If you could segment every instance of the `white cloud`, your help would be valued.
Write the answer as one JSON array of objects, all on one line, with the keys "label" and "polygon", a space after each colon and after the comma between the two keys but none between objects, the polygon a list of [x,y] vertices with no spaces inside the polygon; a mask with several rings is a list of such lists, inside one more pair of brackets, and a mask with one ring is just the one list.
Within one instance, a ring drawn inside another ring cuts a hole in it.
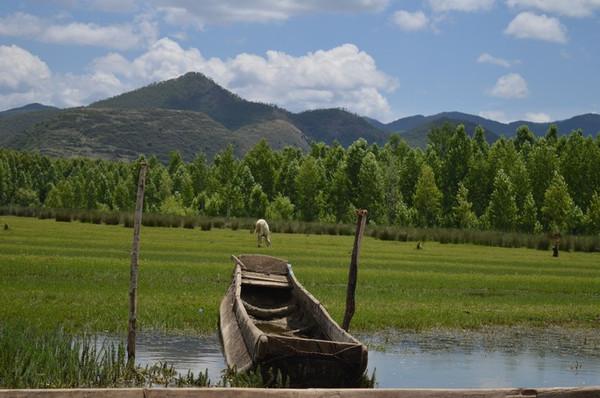
[{"label": "white cloud", "polygon": [[134,23],[102,26],[92,23],[73,22],[64,24],[53,23],[33,15],[18,12],[0,19],[0,36],[25,37],[48,43],[82,45],[103,47],[124,50],[144,46],[149,42],[154,42],[158,34],[158,29],[155,23],[146,15],[139,16],[134,19]]},{"label": "white cloud", "polygon": [[105,12],[122,13],[127,13],[133,11],[137,8],[137,0],[87,0],[78,2],[85,8],[90,8],[101,11]]},{"label": "white cloud", "polygon": [[139,39],[134,33],[132,28],[126,25],[116,26],[117,25],[103,27],[93,24],[75,23],[71,23],[66,25],[54,25],[47,27],[41,39],[43,41],[52,43],[85,45],[106,47],[119,49],[123,50],[136,47],[139,43]]},{"label": "white cloud", "polygon": [[332,0],[328,1],[310,0],[206,0],[199,1],[195,0],[151,0],[150,3],[165,15],[165,21],[179,26],[183,24],[200,28],[207,24],[215,23],[262,22],[284,21],[294,16],[322,12],[375,12],[383,10],[390,0]]},{"label": "white cloud", "polygon": [[507,0],[507,5],[511,7],[528,8],[535,8],[542,11],[572,17],[585,17],[592,16],[597,9],[600,9],[600,0]]},{"label": "white cloud", "polygon": [[525,120],[537,123],[547,123],[552,121],[552,119],[550,115],[542,112],[537,113],[531,112],[525,114]]},{"label": "white cloud", "polygon": [[480,63],[487,63],[496,65],[508,68],[511,66],[511,62],[505,59],[496,57],[493,56],[488,53],[483,53],[478,57],[477,62]]},{"label": "white cloud", "polygon": [[421,11],[411,12],[400,10],[394,13],[392,17],[393,22],[397,25],[403,30],[408,31],[415,31],[422,30],[427,28],[429,24],[429,18]]},{"label": "white cloud", "polygon": [[[384,93],[395,89],[398,82],[378,69],[372,57],[352,44],[346,44],[327,50],[320,50],[301,56],[293,56],[282,52],[268,51],[265,56],[243,53],[230,59],[206,58],[195,48],[185,49],[171,39],[163,38],[155,43],[142,55],[130,60],[117,53],[110,53],[93,61],[85,75],[64,75],[56,74],[35,85],[17,92],[13,91],[4,95],[0,94],[0,107],[5,108],[35,101],[61,106],[71,106],[82,105],[153,82],[176,77],[189,71],[198,71],[212,78],[218,83],[246,99],[276,104],[294,111],[316,108],[333,107],[342,107],[363,115],[381,118],[389,118],[390,108]],[[5,69],[9,71],[15,65],[7,62],[0,71],[2,78]],[[31,72],[17,80],[24,81],[36,73]],[[20,49],[33,58],[38,58],[24,50]]]},{"label": "white cloud", "polygon": [[17,91],[21,89],[39,85],[40,82],[50,78],[51,73],[46,63],[36,56],[21,48],[15,45],[10,46],[0,46],[0,94],[6,89],[13,91]]},{"label": "white cloud", "polygon": [[502,76],[498,79],[494,87],[491,89],[490,94],[493,96],[504,98],[524,98],[528,96],[529,92],[525,79],[520,75],[516,73],[511,73]]},{"label": "white cloud", "polygon": [[4,17],[5,18],[0,17],[0,35],[5,36],[20,36],[31,37],[37,35],[41,32],[41,22],[39,18],[35,16],[20,12]]},{"label": "white cloud", "polygon": [[[53,74],[45,62],[21,47],[13,46],[0,46],[0,109],[5,109],[33,102],[39,102],[61,106],[74,106],[83,104],[90,98],[115,94],[117,88],[107,80],[102,81],[102,76],[96,73],[84,75],[60,74]],[[19,64],[19,68],[14,67]]]},{"label": "white cloud", "polygon": [[504,111],[494,110],[490,110],[486,111],[480,111],[478,115],[484,118],[494,120],[503,123],[508,123],[509,121]]},{"label": "white cloud", "polygon": [[432,9],[436,12],[441,12],[458,11],[469,12],[489,10],[494,6],[495,0],[427,0]]},{"label": "white cloud", "polygon": [[92,10],[110,13],[126,13],[135,11],[145,4],[140,0],[20,0],[20,3],[26,3],[28,8],[35,7],[41,3],[50,4],[65,9],[79,9],[88,11]]},{"label": "white cloud", "polygon": [[503,33],[522,39],[527,38],[532,39],[536,39],[559,43],[566,43],[567,39],[567,31],[565,26],[561,24],[557,18],[551,17],[544,15],[539,15],[529,12],[522,12],[513,19]]}]

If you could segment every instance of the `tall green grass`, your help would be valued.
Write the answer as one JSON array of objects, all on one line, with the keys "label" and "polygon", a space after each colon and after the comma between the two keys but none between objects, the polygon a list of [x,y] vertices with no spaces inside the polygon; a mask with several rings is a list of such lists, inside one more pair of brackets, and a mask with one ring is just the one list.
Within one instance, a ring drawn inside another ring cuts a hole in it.
[{"label": "tall green grass", "polygon": [[[446,228],[421,228],[386,226],[375,226],[368,229],[370,235],[381,240],[412,241],[433,241],[445,244],[449,243],[458,244],[469,243],[479,245],[512,248],[526,248],[542,250],[548,250],[553,244],[551,237],[545,234],[530,234],[511,232],[454,229]],[[600,236],[567,235],[560,241],[560,250],[584,252],[600,252]]]},{"label": "tall green grass", "polygon": [[[150,387],[154,386],[175,387],[264,387],[289,387],[289,381],[273,370],[262,371],[258,369],[240,373],[230,368],[224,370],[220,379],[211,384],[207,370],[196,375],[190,371],[184,374],[177,373],[172,365],[165,363],[158,363],[144,367],[127,362],[124,345],[109,343],[98,344],[94,337],[87,335],[74,335],[58,329],[43,332],[25,325],[0,325],[0,388],[93,388],[116,387]],[[374,387],[374,373],[371,378],[365,376],[360,380],[364,387]]]},{"label": "tall green grass", "polygon": [[[368,226],[367,234],[378,239],[396,241],[434,241],[442,243],[469,243],[478,245],[519,248],[524,247],[547,251],[552,245],[551,238],[545,234],[529,234],[513,232],[490,231],[444,228],[422,228],[382,225],[384,226]],[[85,223],[133,226],[133,215],[129,212],[102,212],[94,210],[62,209],[53,209],[10,206],[0,208],[0,215],[13,215],[21,217],[36,217],[40,219],[53,218],[61,222],[79,221]],[[143,226],[193,229],[198,226],[205,231],[215,228],[241,229],[250,230],[254,228],[255,218],[232,218],[197,216],[181,216],[147,213],[142,218]],[[353,236],[356,226],[349,224],[332,224],[316,222],[305,222],[294,220],[269,220],[271,232],[280,233]],[[579,235],[566,235],[561,242],[561,250],[587,252],[600,252],[600,235],[589,236]]]},{"label": "tall green grass", "polygon": [[79,336],[70,334],[61,329],[41,331],[25,326],[20,327],[0,325],[0,388],[50,388],[101,387],[182,386],[207,386],[211,383],[205,372],[195,376],[190,372],[183,376],[176,373],[173,367],[165,363],[159,363],[152,366],[140,367],[127,362],[123,344],[103,344],[99,349],[94,338],[87,335]]},{"label": "tall green grass", "polygon": [[[600,280],[599,253],[563,252],[555,259],[550,251],[465,244],[444,244],[426,241],[423,250],[417,250],[415,242],[385,241],[366,236],[363,241],[359,264],[356,298],[357,308],[350,330],[366,332],[388,329],[475,328],[499,325],[543,326],[553,324],[583,328],[597,327]],[[129,271],[132,230],[118,226],[1,216],[0,224],[9,223],[9,230],[0,230],[0,321],[8,323],[22,321],[43,330],[61,327],[70,332],[124,332],[127,326]],[[138,298],[138,324],[140,328],[197,334],[212,333],[216,330],[219,304],[231,280],[232,265],[230,254],[261,253],[288,259],[301,283],[323,303],[334,319],[341,321],[344,311],[348,268],[353,242],[353,236],[273,233],[273,247],[257,249],[255,237],[246,229],[157,228],[142,227]]]}]

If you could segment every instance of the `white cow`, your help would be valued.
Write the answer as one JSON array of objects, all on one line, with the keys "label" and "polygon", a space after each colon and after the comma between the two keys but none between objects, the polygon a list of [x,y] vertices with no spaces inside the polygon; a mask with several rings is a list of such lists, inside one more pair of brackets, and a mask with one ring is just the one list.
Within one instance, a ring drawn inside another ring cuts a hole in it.
[{"label": "white cow", "polygon": [[257,239],[258,247],[261,247],[263,237],[266,241],[267,246],[270,247],[271,245],[270,231],[267,223],[265,219],[260,219],[256,221],[255,228],[255,232],[257,236]]}]

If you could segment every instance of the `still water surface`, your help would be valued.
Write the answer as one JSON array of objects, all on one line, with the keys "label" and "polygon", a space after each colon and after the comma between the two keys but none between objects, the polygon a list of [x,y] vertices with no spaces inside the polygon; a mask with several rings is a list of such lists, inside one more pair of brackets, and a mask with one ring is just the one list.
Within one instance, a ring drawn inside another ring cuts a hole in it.
[{"label": "still water surface", "polygon": [[[475,388],[498,387],[546,387],[600,385],[600,348],[586,336],[570,335],[561,330],[532,334],[511,331],[491,334],[487,333],[456,334],[441,332],[429,332],[425,334],[407,333],[397,333],[390,336],[358,336],[369,345],[369,373],[376,369],[377,386],[381,388]],[[180,374],[192,370],[195,374],[207,370],[213,384],[219,381],[222,369],[226,367],[217,335],[201,337],[166,335],[145,332],[138,335],[137,344],[137,362],[143,366],[161,362],[171,363]],[[105,338],[112,342],[117,341],[115,337]]]}]

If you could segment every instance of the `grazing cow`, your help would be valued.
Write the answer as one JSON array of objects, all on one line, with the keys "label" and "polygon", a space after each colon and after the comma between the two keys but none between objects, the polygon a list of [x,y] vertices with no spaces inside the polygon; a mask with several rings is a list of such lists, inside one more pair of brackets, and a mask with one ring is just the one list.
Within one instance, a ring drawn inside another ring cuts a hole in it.
[{"label": "grazing cow", "polygon": [[258,219],[255,225],[255,232],[257,236],[257,239],[258,247],[261,247],[262,239],[264,238],[268,247],[272,246],[271,245],[270,231],[267,222],[263,219]]}]

